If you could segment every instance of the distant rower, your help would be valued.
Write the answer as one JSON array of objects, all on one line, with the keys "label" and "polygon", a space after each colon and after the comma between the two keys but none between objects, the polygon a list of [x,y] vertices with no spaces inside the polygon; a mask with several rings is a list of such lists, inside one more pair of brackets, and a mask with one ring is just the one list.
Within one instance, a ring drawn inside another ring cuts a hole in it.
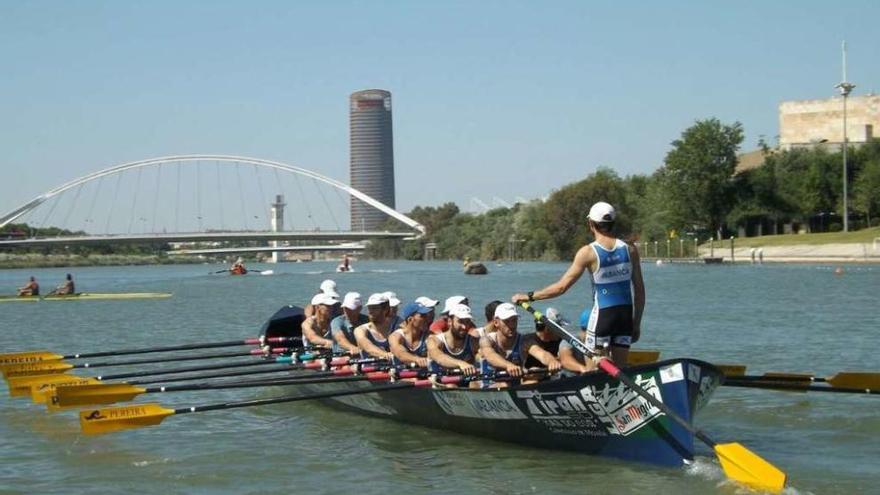
[{"label": "distant rower", "polygon": [[76,293],[75,289],[75,285],[71,274],[68,273],[64,282],[53,290],[49,295],[73,295]]},{"label": "distant rower", "polygon": [[36,280],[34,276],[31,276],[28,283],[24,286],[18,289],[18,296],[24,297],[31,296],[39,296],[39,285]]},{"label": "distant rower", "polygon": [[242,258],[240,256],[229,270],[232,275],[245,275],[248,271],[245,266]]}]

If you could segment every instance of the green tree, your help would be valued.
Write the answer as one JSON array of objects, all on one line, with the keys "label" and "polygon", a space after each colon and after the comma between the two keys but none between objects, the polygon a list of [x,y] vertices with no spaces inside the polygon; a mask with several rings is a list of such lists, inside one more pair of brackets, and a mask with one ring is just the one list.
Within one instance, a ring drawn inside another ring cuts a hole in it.
[{"label": "green tree", "polygon": [[859,174],[854,183],[853,190],[853,208],[864,213],[867,217],[867,225],[871,227],[872,217],[876,219],[880,209],[880,158],[864,164]]},{"label": "green tree", "polygon": [[725,219],[732,208],[735,195],[735,185],[732,180],[737,161],[736,155],[743,138],[742,125],[737,122],[731,125],[722,124],[717,118],[698,121],[682,133],[681,138],[672,142],[673,149],[667,154],[660,175],[666,195],[665,202],[672,211],[671,215],[686,223],[704,227],[721,234]]}]

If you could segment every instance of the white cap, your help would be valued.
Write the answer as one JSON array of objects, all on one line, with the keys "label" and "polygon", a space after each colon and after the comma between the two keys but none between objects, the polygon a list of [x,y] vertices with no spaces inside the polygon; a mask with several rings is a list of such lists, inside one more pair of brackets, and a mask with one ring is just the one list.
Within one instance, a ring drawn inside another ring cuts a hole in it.
[{"label": "white cap", "polygon": [[463,303],[468,297],[457,295],[459,296],[452,296],[446,299],[444,303],[444,308],[442,313],[448,314],[452,308]]},{"label": "white cap", "polygon": [[345,294],[342,304],[343,307],[352,310],[358,310],[363,306],[360,293],[356,292],[349,292]]},{"label": "white cap", "polygon": [[434,308],[439,302],[438,300],[434,300],[424,296],[423,296],[416,298],[415,301],[423,306],[430,308]]},{"label": "white cap", "polygon": [[330,279],[325,279],[320,285],[320,290],[325,293],[336,293],[336,282]]},{"label": "white cap", "polygon": [[382,304],[389,303],[389,299],[387,297],[384,293],[374,293],[369,296],[367,303],[368,306],[380,305]]},{"label": "white cap", "polygon": [[331,306],[336,304],[340,301],[338,299],[328,294],[322,292],[316,295],[312,298],[311,303],[313,306],[320,305],[324,305]]},{"label": "white cap", "polygon": [[458,304],[450,308],[449,314],[460,319],[472,319],[472,313],[471,308],[462,304]]},{"label": "white cap", "polygon": [[391,291],[387,291],[382,294],[387,298],[387,299],[391,307],[396,307],[400,305],[401,301],[397,298],[396,293],[395,293]]},{"label": "white cap", "polygon": [[510,303],[502,303],[496,307],[494,317],[498,318],[502,320],[506,320],[510,318],[518,315],[516,308]]},{"label": "white cap", "polygon": [[564,316],[555,308],[551,307],[546,310],[545,314],[548,319],[551,320],[560,325],[570,325],[570,321],[564,318]]},{"label": "white cap", "polygon": [[597,223],[612,222],[616,219],[616,213],[613,207],[609,204],[605,202],[596,202],[591,208],[588,215],[589,219]]}]

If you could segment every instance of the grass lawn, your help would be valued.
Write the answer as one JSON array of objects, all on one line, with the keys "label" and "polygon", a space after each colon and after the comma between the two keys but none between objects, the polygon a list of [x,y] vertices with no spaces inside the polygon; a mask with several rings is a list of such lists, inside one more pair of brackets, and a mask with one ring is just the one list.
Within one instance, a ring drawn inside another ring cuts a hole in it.
[{"label": "grass lawn", "polygon": [[[756,237],[742,238],[736,237],[735,242],[735,247],[758,247],[792,245],[811,245],[853,243],[872,243],[874,239],[880,237],[880,226],[846,233],[842,232],[807,234],[770,235]],[[729,246],[729,239],[715,241],[715,248]],[[707,242],[702,246],[708,246]]]}]

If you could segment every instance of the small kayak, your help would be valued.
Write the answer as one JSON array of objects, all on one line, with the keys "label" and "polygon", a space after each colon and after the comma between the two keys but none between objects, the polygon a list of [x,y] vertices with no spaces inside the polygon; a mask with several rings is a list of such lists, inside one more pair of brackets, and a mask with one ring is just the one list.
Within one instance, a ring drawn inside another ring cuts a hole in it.
[{"label": "small kayak", "polygon": [[92,300],[122,300],[145,299],[162,299],[171,297],[173,293],[79,293],[71,295],[26,296],[0,296],[0,302],[25,302],[48,301],[69,301]]}]

